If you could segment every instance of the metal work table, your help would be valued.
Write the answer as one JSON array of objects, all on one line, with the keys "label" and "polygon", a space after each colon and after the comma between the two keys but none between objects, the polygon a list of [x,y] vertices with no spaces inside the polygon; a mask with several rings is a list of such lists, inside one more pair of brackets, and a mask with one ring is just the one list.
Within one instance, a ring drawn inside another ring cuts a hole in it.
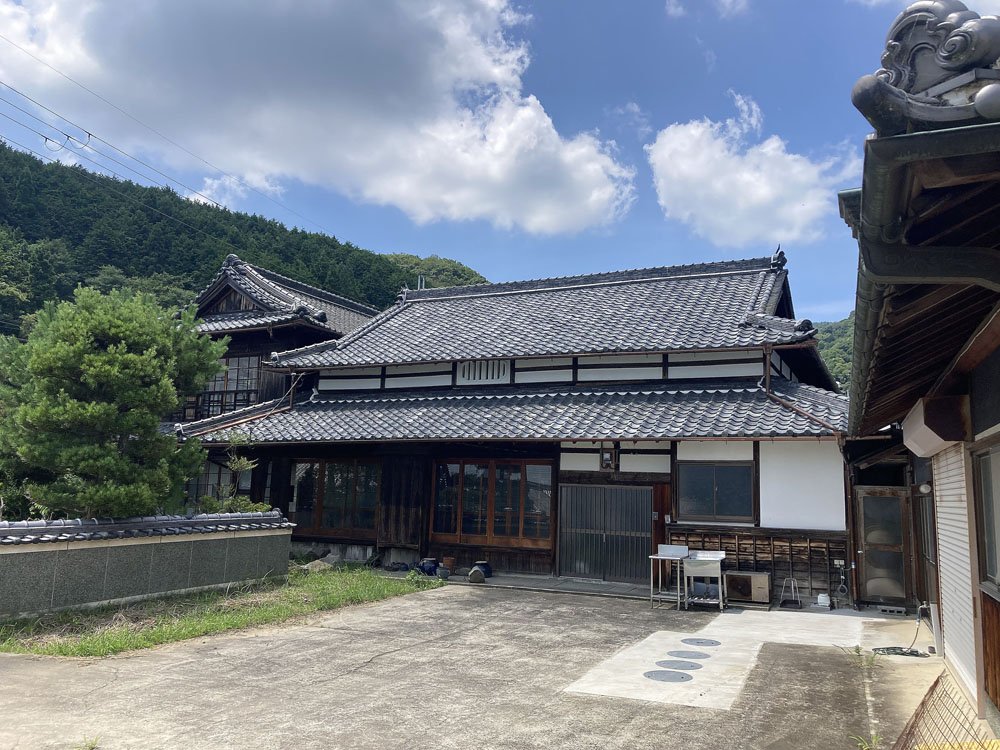
[{"label": "metal work table", "polygon": [[[650,563],[650,596],[651,608],[655,607],[658,601],[661,605],[665,601],[675,601],[678,611],[683,601],[686,609],[687,603],[687,580],[682,571],[682,561],[688,557],[688,547],[681,545],[666,545],[660,544],[657,554],[649,555]],[[667,575],[668,584],[675,562],[677,566],[676,583],[676,591],[663,590],[663,562],[668,562]],[[656,583],[656,589],[654,592],[654,579]]]},{"label": "metal work table", "polygon": [[701,578],[717,578],[717,596],[708,596],[708,584],[704,584],[706,588],[706,594],[685,595],[685,609],[689,603],[700,604],[718,605],[721,612],[724,608],[726,598],[725,581],[721,567],[721,562],[726,556],[725,551],[710,551],[696,550],[689,553],[684,562],[685,593],[696,588],[694,585],[688,586],[688,579]]}]

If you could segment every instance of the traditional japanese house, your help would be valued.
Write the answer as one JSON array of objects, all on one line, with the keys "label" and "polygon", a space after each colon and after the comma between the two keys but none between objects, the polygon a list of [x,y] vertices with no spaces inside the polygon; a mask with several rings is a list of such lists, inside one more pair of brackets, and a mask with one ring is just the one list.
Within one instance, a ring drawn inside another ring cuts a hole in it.
[{"label": "traditional japanese house", "polygon": [[846,428],[847,405],[818,355],[813,324],[795,318],[783,252],[772,257],[528,281],[402,292],[397,304],[342,339],[275,354],[268,367],[295,380],[295,396],[184,426],[184,433],[221,446],[235,433],[246,435],[270,480],[270,497],[298,524],[295,537],[380,550],[385,560],[408,556],[455,557],[460,566],[487,558],[496,569],[628,581],[646,580],[649,552],[661,541],[727,551],[728,567],[772,573],[775,586],[795,576],[804,594],[829,593],[846,558],[845,471],[838,441]]},{"label": "traditional japanese house", "polygon": [[[881,587],[895,581],[900,594],[913,587],[907,576],[924,578],[922,595],[929,601],[947,665],[983,716],[1000,728],[1000,547],[1000,155],[1000,19],[978,16],[956,0],[913,3],[891,26],[880,71],[855,85],[853,101],[877,131],[866,143],[862,188],[840,195],[841,212],[853,231],[860,249],[850,416],[851,435],[867,438],[898,430],[910,455],[903,461],[912,467],[895,488],[860,487],[856,490],[862,598],[870,581]],[[898,450],[889,444],[880,458],[899,458]]]},{"label": "traditional japanese house", "polygon": [[[196,298],[199,330],[215,338],[229,336],[229,345],[222,363],[224,368],[199,395],[189,398],[176,421],[189,421],[226,413],[279,397],[288,391],[290,385],[287,373],[262,367],[273,352],[337,339],[366,322],[380,311],[374,308],[250,264],[231,253],[210,283]],[[188,496],[192,501],[204,495],[218,496],[220,487],[227,487],[232,480],[221,451],[213,451],[202,476],[189,483]],[[243,482],[250,482],[250,474],[239,478]],[[249,493],[249,485],[239,489]]]}]

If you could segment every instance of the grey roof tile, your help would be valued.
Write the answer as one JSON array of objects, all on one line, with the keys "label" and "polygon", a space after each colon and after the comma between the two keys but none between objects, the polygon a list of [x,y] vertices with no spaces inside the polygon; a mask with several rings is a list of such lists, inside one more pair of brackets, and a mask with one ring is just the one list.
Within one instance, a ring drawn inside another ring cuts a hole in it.
[{"label": "grey roof tile", "polygon": [[657,268],[532,281],[491,284],[404,292],[399,303],[337,342],[327,342],[280,354],[274,365],[307,368],[574,354],[736,348],[796,342],[813,336],[812,323],[775,317],[774,312],[786,275],[783,256],[768,258]]},{"label": "grey roof tile", "polygon": [[275,327],[301,321],[310,322],[326,329],[325,325],[317,323],[306,314],[291,312],[240,311],[240,312],[203,316],[198,325],[198,330],[203,333],[212,333],[261,328]]},{"label": "grey roof tile", "polygon": [[[358,328],[378,313],[377,309],[245,262],[232,253],[226,259],[217,275],[198,296],[196,302],[199,306],[213,298],[223,286],[230,285],[257,303],[262,310],[204,316],[199,328],[204,332],[218,332],[281,324],[301,320],[307,320],[318,326],[342,335]],[[270,322],[263,319],[270,313],[287,316]]]},{"label": "grey roof tile", "polygon": [[0,546],[72,541],[94,541],[108,539],[148,537],[246,530],[289,528],[294,526],[276,509],[266,512],[210,514],[202,514],[190,516],[158,516],[115,519],[73,519],[49,521],[0,521]]},{"label": "grey roof tile", "polygon": [[185,435],[197,435],[207,442],[225,442],[233,430],[249,435],[253,443],[312,442],[360,442],[410,440],[498,440],[675,439],[697,437],[756,437],[827,436],[846,427],[847,399],[812,387],[774,382],[778,397],[813,415],[813,419],[770,398],[762,386],[751,380],[626,386],[500,389],[362,394],[308,400],[271,412],[269,416],[230,423],[220,420],[190,423],[182,428]]}]

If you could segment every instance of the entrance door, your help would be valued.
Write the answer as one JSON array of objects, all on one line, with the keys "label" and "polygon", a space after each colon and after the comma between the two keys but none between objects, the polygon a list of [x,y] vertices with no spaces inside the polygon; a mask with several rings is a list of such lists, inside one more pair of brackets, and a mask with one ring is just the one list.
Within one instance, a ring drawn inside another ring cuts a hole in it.
[{"label": "entrance door", "polygon": [[653,493],[651,487],[561,485],[560,490],[559,533],[559,569],[561,575],[614,581],[639,582],[647,580],[652,539],[652,507]]},{"label": "entrance door", "polygon": [[912,578],[909,538],[909,506],[907,489],[896,487],[857,487],[855,491],[857,507],[857,532],[860,544],[858,551],[861,597],[862,601],[904,604],[909,600],[912,587]]}]

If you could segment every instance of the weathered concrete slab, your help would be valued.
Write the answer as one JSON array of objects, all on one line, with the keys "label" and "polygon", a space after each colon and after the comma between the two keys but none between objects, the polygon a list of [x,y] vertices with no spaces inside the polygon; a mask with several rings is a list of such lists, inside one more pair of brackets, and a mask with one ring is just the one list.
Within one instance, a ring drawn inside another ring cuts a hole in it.
[{"label": "weathered concrete slab", "polygon": [[[715,631],[742,616],[649,609],[648,602],[459,586],[451,586],[370,606],[349,608],[301,624],[204,639],[105,660],[76,660],[0,655],[0,748],[68,748],[88,737],[101,737],[101,748],[295,748],[601,748],[734,748],[838,750],[853,746],[847,736],[867,733],[872,715],[887,735],[901,726],[940,664],[889,661],[867,692],[897,690],[883,701],[869,701],[857,669],[836,647],[762,641],[756,660],[728,710],[567,692],[566,688],[603,662],[658,632],[678,637]],[[775,630],[781,633],[808,622],[778,619]],[[898,644],[901,635],[888,626],[876,634]]]}]

